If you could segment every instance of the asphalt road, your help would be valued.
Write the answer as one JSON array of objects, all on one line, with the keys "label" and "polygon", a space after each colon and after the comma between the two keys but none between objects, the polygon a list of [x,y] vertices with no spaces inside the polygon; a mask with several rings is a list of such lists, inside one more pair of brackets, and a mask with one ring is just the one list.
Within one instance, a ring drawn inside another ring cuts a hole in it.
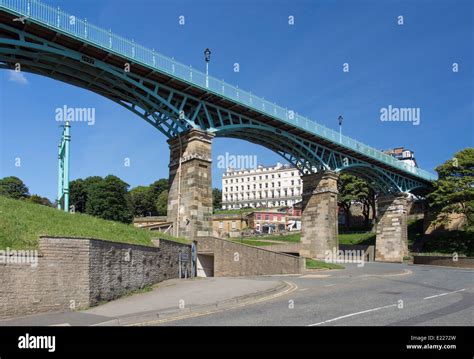
[{"label": "asphalt road", "polygon": [[283,296],[261,303],[212,314],[167,322],[161,325],[186,326],[206,326],[210,325],[229,326],[279,326],[283,325],[296,326],[395,326],[399,325],[414,326],[474,326],[474,270],[429,266],[419,266],[399,264],[367,263],[362,269],[354,265],[346,265],[346,270],[322,271],[299,276],[283,276],[259,277],[259,281],[281,279],[297,285],[295,290]]}]

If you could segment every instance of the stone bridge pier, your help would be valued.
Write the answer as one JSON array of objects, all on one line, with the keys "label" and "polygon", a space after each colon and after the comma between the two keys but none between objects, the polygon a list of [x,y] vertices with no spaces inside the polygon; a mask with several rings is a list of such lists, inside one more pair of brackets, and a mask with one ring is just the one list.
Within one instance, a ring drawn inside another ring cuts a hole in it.
[{"label": "stone bridge pier", "polygon": [[212,157],[211,153],[213,134],[197,129],[192,129],[167,141],[170,148],[169,181],[170,187],[168,201],[167,220],[173,223],[173,235],[193,239],[212,235],[212,186],[211,169]]},{"label": "stone bridge pier", "polygon": [[337,202],[338,190],[337,186],[338,176],[334,171],[325,171],[303,176],[302,212],[300,256],[312,258],[323,259],[326,257],[326,251],[331,251],[338,250],[338,207]]},{"label": "stone bridge pier", "polygon": [[377,201],[378,212],[377,219],[375,257],[375,261],[396,262],[402,262],[404,256],[408,256],[408,242],[407,219],[407,200],[406,195],[401,193],[394,195],[387,195],[379,197]]}]

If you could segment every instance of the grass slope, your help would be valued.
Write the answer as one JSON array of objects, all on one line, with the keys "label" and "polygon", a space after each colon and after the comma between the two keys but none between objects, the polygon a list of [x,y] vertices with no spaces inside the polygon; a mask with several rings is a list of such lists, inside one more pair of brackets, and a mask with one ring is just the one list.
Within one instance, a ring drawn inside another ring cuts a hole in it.
[{"label": "grass slope", "polygon": [[[365,232],[361,233],[357,233],[339,234],[339,244],[358,244],[371,245],[375,244],[375,233],[371,232]],[[293,233],[286,235],[276,235],[253,237],[247,237],[243,240],[249,243],[246,244],[251,244],[254,242],[259,242],[262,240],[270,240],[275,241],[295,243],[299,243],[301,237],[300,233]],[[279,243],[269,243],[269,245],[274,245]]]},{"label": "grass slope", "polygon": [[105,220],[79,213],[72,214],[63,212],[56,209],[20,200],[15,200],[0,196],[0,250],[8,247],[14,249],[33,249],[38,247],[38,239],[40,235],[93,238],[142,245],[152,246],[151,238],[162,238],[187,243],[186,239],[179,239],[157,232],[136,228],[131,225]]}]

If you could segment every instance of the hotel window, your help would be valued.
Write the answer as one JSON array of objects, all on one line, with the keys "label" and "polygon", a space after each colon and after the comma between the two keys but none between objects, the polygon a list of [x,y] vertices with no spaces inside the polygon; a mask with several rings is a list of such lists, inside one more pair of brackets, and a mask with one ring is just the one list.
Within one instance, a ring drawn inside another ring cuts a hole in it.
[{"label": "hotel window", "polygon": [[224,227],[224,222],[220,221],[219,224],[219,229],[223,229]]},{"label": "hotel window", "polygon": [[256,215],[257,220],[261,220],[261,215],[259,214]]},{"label": "hotel window", "polygon": [[268,215],[269,214],[265,215],[265,220],[267,220],[268,221],[270,216]]},{"label": "hotel window", "polygon": [[232,221],[232,228],[231,226],[232,230],[235,230],[237,228],[236,221]]}]

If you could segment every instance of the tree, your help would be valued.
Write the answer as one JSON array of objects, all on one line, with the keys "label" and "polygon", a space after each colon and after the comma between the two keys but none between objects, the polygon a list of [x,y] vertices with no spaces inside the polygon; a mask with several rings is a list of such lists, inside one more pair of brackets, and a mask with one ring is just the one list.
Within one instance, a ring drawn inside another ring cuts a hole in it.
[{"label": "tree", "polygon": [[88,196],[87,192],[87,188],[86,181],[82,179],[77,179],[69,182],[69,201],[71,206],[74,206],[74,211],[76,212],[85,213],[86,209],[87,197]]},{"label": "tree", "polygon": [[116,176],[109,175],[101,181],[92,181],[87,191],[88,195],[86,205],[86,213],[98,217],[109,220],[119,221],[125,223],[131,223],[133,216],[133,207],[128,190],[129,185]]},{"label": "tree", "polygon": [[213,202],[213,208],[214,210],[219,209],[222,207],[222,192],[219,188],[215,188],[212,190]]},{"label": "tree", "polygon": [[363,180],[350,174],[342,173],[339,178],[338,183],[338,189],[339,193],[338,198],[338,205],[343,208],[344,213],[345,217],[345,229],[348,230],[350,226],[351,222],[351,214],[350,209],[353,202],[361,202],[368,196],[369,190],[367,183]]},{"label": "tree", "polygon": [[456,153],[453,159],[448,160],[435,169],[438,173],[439,178],[433,184],[433,191],[427,196],[430,207],[434,209],[440,215],[436,221],[444,223],[448,222],[448,215],[451,213],[462,213],[465,217],[467,221],[467,227],[472,228],[474,221],[474,148],[467,148]]},{"label": "tree", "polygon": [[169,192],[169,183],[168,179],[163,179],[163,178],[154,182],[149,186],[151,190],[154,201],[155,201],[159,198],[158,197],[163,191],[168,190]]},{"label": "tree", "polygon": [[167,215],[168,192],[168,191],[169,190],[165,190],[161,192],[157,199],[155,203],[157,212],[158,215],[163,216]]},{"label": "tree", "polygon": [[157,211],[155,206],[155,202],[153,197],[153,193],[151,187],[143,186],[139,186],[134,188],[130,192],[131,200],[133,205],[134,211],[134,216],[140,216],[140,217],[152,215],[156,215]]},{"label": "tree", "polygon": [[376,202],[378,197],[378,193],[371,187],[367,184],[368,186],[368,193],[366,197],[362,199],[363,206],[364,224],[365,227],[369,227],[369,219],[371,213],[372,215],[372,220],[375,220],[376,216]]},{"label": "tree", "polygon": [[0,179],[0,195],[15,199],[21,199],[28,198],[30,195],[28,189],[21,179],[17,177],[11,176]]},{"label": "tree", "polygon": [[39,196],[40,195],[33,194],[32,196],[27,199],[30,201],[30,202],[46,206],[52,207],[52,203],[51,202],[48,198]]}]

